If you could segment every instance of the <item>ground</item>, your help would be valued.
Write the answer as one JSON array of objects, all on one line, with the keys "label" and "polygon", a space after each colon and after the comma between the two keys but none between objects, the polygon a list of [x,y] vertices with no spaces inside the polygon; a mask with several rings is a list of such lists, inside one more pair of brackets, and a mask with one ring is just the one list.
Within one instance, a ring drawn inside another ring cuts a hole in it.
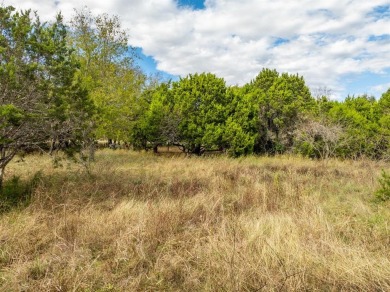
[{"label": "ground", "polygon": [[88,171],[82,166],[63,160],[56,168],[48,157],[36,155],[14,160],[7,171],[8,186],[14,180],[13,188],[28,192],[28,196],[19,193],[22,204],[4,202],[0,219],[0,291],[264,291],[309,291],[316,290],[339,291],[390,291],[390,204],[375,202],[374,196],[381,170],[390,170],[388,163],[365,160],[355,161],[314,161],[293,156],[273,157],[250,157],[233,159],[220,155],[216,157],[169,157],[123,150],[100,150]]}]

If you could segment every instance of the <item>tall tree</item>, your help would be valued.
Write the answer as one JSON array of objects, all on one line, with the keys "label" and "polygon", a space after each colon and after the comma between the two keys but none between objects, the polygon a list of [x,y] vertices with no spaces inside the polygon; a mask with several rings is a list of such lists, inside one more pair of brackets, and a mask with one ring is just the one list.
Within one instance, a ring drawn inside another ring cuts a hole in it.
[{"label": "tall tree", "polygon": [[41,23],[37,15],[32,16],[30,11],[16,12],[13,7],[0,7],[0,112],[0,185],[2,181],[5,168],[19,150],[28,147],[36,147],[49,141],[57,141],[76,140],[77,136],[82,132],[85,120],[91,112],[92,108],[88,101],[87,91],[82,87],[78,77],[78,63],[74,57],[73,52],[67,45],[67,31],[60,14],[53,24]]},{"label": "tall tree", "polygon": [[174,103],[174,111],[179,115],[180,119],[179,129],[180,135],[180,141],[182,145],[187,151],[195,153],[199,155],[205,149],[219,148],[223,146],[223,135],[228,112],[228,106],[229,102],[226,95],[226,86],[223,78],[219,78],[213,74],[209,73],[204,73],[200,74],[191,74],[174,83],[172,88]]},{"label": "tall tree", "polygon": [[143,93],[140,100],[138,100],[138,105],[144,105],[141,109],[140,114],[134,127],[132,133],[132,142],[136,149],[146,149],[152,147],[156,153],[157,151],[157,147],[165,144],[170,145],[175,144],[180,142],[179,124],[181,119],[179,115],[174,110],[174,105],[172,97],[171,83],[162,83],[146,90]]},{"label": "tall tree", "polygon": [[255,115],[258,120],[258,136],[254,147],[255,152],[260,153],[271,153],[282,152],[293,145],[293,133],[297,125],[299,115],[312,111],[314,107],[314,100],[311,96],[310,92],[303,78],[297,75],[291,75],[286,73],[280,74],[275,70],[263,69],[258,75],[250,84],[246,86],[246,93],[251,101],[257,105]]},{"label": "tall tree", "polygon": [[91,92],[91,98],[98,111],[94,119],[97,128],[95,133],[98,138],[105,138],[119,140],[128,140],[130,136],[131,131],[134,121],[134,105],[142,90],[145,80],[144,74],[135,66],[134,61],[136,54],[135,50],[128,45],[128,35],[121,27],[120,19],[116,16],[111,16],[104,14],[93,16],[89,10],[85,9],[83,10],[75,11],[75,15],[71,21],[71,43],[75,49],[81,64],[81,70],[84,83]]}]

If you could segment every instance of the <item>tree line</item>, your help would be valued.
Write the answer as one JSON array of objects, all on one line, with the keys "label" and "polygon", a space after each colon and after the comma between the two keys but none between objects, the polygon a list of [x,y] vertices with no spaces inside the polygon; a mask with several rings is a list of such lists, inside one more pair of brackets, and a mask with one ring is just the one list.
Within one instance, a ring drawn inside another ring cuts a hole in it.
[{"label": "tree line", "polygon": [[390,159],[390,89],[378,100],[369,96],[349,96],[343,101],[336,101],[323,94],[313,97],[302,76],[284,73],[280,74],[276,70],[264,69],[250,82],[242,86],[226,86],[224,79],[209,73],[191,74],[175,82],[164,83],[142,92],[141,97],[143,104],[138,118],[134,125],[131,139],[136,147],[143,148],[169,144],[178,146],[190,153],[201,154],[203,150],[221,149],[233,156],[252,154],[270,154],[297,153],[313,158],[323,158],[335,157],[356,159],[363,156],[374,159]]},{"label": "tree line", "polygon": [[292,152],[315,158],[339,157],[344,158],[357,158],[363,156],[375,159],[390,159],[390,89],[378,100],[369,96],[349,96],[343,101],[332,101],[327,94],[312,95],[302,76],[278,72],[270,69],[263,69],[252,81],[242,86],[227,86],[224,79],[210,73],[191,74],[176,81],[163,82],[156,77],[148,76],[135,64],[136,50],[128,45],[128,34],[122,27],[118,17],[105,14],[95,16],[87,9],[75,11],[70,23],[65,23],[60,13],[53,22],[41,22],[38,15],[29,11],[17,11],[12,7],[0,6],[0,183],[6,166],[18,152],[37,148],[53,153],[61,149],[69,154],[80,153],[82,159],[92,159],[97,139],[102,138],[112,141],[126,141],[136,149],[156,149],[162,145],[175,145],[185,152],[200,155],[207,150],[219,150],[234,156],[252,154],[272,154]]}]

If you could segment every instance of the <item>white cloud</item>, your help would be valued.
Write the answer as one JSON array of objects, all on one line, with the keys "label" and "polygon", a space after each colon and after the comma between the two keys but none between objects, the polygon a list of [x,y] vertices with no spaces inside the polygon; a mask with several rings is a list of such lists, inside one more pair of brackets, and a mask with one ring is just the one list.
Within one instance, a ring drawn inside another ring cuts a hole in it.
[{"label": "white cloud", "polygon": [[[12,4],[19,8],[34,8],[44,17],[52,17],[59,8],[67,18],[72,14],[72,9],[87,6],[95,13],[105,12],[119,15],[125,27],[129,29],[131,45],[141,47],[145,53],[155,58],[159,69],[175,75],[185,75],[189,73],[206,71],[215,73],[226,79],[229,84],[242,84],[252,79],[264,67],[275,68],[279,71],[302,74],[310,87],[326,86],[338,92],[343,90],[343,78],[349,74],[368,72],[380,73],[390,68],[390,39],[372,41],[371,36],[390,34],[390,17],[379,18],[372,12],[375,7],[389,5],[388,0],[304,0],[296,1],[274,0],[205,0],[206,9],[193,11],[186,7],[178,7],[177,0],[137,0],[87,1],[59,0],[56,7],[52,1],[29,2],[18,0],[5,0],[5,5]],[[275,43],[280,37],[288,42]]]},{"label": "white cloud", "polygon": [[389,88],[390,90],[390,82],[388,83],[386,83],[374,86],[370,88],[370,91],[376,93],[378,95],[380,95],[387,91]]}]

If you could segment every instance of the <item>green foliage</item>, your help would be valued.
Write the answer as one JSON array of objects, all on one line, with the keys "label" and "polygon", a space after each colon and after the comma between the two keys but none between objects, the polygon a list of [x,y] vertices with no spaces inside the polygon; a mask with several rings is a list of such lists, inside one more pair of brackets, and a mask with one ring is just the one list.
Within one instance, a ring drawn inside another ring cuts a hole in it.
[{"label": "green foliage", "polygon": [[134,64],[135,50],[128,46],[128,36],[122,28],[118,17],[105,14],[95,16],[88,10],[84,9],[76,12],[71,22],[71,34],[69,39],[76,52],[80,65],[80,77],[85,87],[89,89],[91,98],[97,111],[90,119],[96,129],[94,133],[97,138],[106,138],[118,140],[129,140],[134,122],[136,104],[145,82],[145,76]]},{"label": "green foliage", "polygon": [[225,134],[227,130],[226,123],[232,109],[230,105],[235,96],[226,93],[227,88],[223,79],[209,73],[188,75],[188,76],[172,83],[164,83],[147,90],[141,95],[142,101],[141,112],[135,125],[133,133],[133,140],[136,144],[137,148],[145,148],[152,146],[167,144],[180,146],[184,151],[192,153],[200,154],[207,149],[213,150],[225,148],[228,144],[226,140]]},{"label": "green foliage", "polygon": [[180,136],[180,141],[189,152],[195,152],[199,155],[202,147],[211,148],[218,148],[223,146],[222,142],[225,123],[227,116],[228,104],[225,81],[221,78],[209,73],[189,75],[173,83],[172,91],[174,104],[173,111],[177,113],[180,118],[179,130]]},{"label": "green foliage", "polygon": [[328,114],[331,120],[336,123],[340,123],[345,128],[344,137],[344,147],[339,151],[338,155],[342,157],[351,158],[357,158],[363,156],[377,159],[382,157],[388,147],[382,133],[379,121],[383,118],[378,109],[378,103],[374,98],[366,96],[360,96],[356,97],[347,97],[345,101],[337,103],[330,109]]},{"label": "green foliage", "polygon": [[[0,105],[0,130],[2,130],[6,128],[11,126],[13,127],[17,127],[20,125],[24,118],[24,113],[23,111],[12,104],[6,104],[4,105]],[[0,143],[2,143],[13,142],[6,135],[2,135],[0,138]]]},{"label": "green foliage", "polygon": [[137,102],[140,109],[132,132],[133,142],[138,148],[156,147],[156,145],[171,144],[181,145],[185,151],[199,154],[205,149],[223,149],[233,157],[253,153],[263,153],[272,154],[293,151],[314,158],[326,159],[330,157],[356,158],[364,156],[376,159],[389,157],[390,127],[390,120],[386,105],[388,93],[378,102],[369,96],[347,97],[344,102],[332,101],[324,95],[314,100],[302,77],[296,75],[280,74],[275,70],[263,69],[253,81],[241,87],[236,86],[226,87],[224,81],[214,75],[206,73],[190,75],[175,82],[161,85],[145,91]]},{"label": "green foliage", "polygon": [[239,156],[253,153],[254,147],[258,132],[257,107],[253,100],[253,95],[245,94],[247,88],[230,87],[227,91],[227,95],[230,102],[228,106],[228,117],[226,121],[226,125],[224,135],[223,137],[225,146],[229,154],[233,156]]},{"label": "green foliage", "polygon": [[10,7],[0,7],[0,28],[2,33],[0,37],[0,94],[2,98],[0,102],[0,153],[0,186],[4,172],[4,169],[18,151],[52,141],[60,144],[69,140],[80,141],[86,125],[88,117],[92,108],[88,98],[88,92],[81,84],[78,72],[79,64],[75,57],[73,50],[68,46],[67,39],[68,32],[60,13],[53,23],[41,23],[37,15],[32,16],[30,11],[17,12],[14,8]]},{"label": "green foliage", "polygon": [[380,114],[383,115],[389,115],[390,113],[390,88],[384,93],[383,94],[378,102],[378,109]]},{"label": "green foliage", "polygon": [[280,75],[276,70],[263,69],[258,75],[246,88],[246,93],[253,104],[251,108],[256,109],[251,115],[257,119],[257,136],[254,150],[258,153],[270,153],[283,152],[293,144],[293,138],[291,134],[296,127],[300,115],[314,111],[314,101],[307,86],[306,86],[303,78],[297,75],[290,75],[285,73]]},{"label": "green foliage", "polygon": [[254,136],[249,134],[250,133],[245,132],[241,125],[229,118],[226,124],[226,130],[224,134],[224,138],[227,142],[226,143],[228,149],[228,153],[233,156],[236,157],[243,155],[246,155],[252,153],[254,144]]},{"label": "green foliage", "polygon": [[15,207],[24,206],[29,203],[32,194],[37,185],[42,177],[42,172],[37,172],[30,180],[26,181],[22,181],[19,176],[14,176],[10,179],[4,182],[3,188],[0,191],[0,214],[8,211]]},{"label": "green foliage", "polygon": [[145,90],[138,101],[139,107],[137,112],[138,116],[133,128],[131,141],[132,141],[136,149],[146,149],[150,146],[153,147],[168,143],[170,144],[179,141],[178,134],[178,118],[173,111],[172,93],[170,89],[170,83],[163,83],[152,88]]},{"label": "green foliage", "polygon": [[390,174],[386,173],[383,169],[382,171],[381,178],[378,179],[380,186],[380,188],[376,191],[375,196],[376,194],[376,199],[383,202],[385,201],[389,201],[390,199]]},{"label": "green foliage", "polygon": [[20,125],[20,122],[23,118],[23,110],[19,109],[12,104],[7,104],[5,105],[1,105],[0,110],[0,118],[2,121],[1,125],[2,124],[3,126],[8,123],[9,123],[16,126]]},{"label": "green foliage", "polygon": [[302,140],[304,141],[299,141],[296,145],[296,152],[306,157],[313,158],[319,158],[319,155],[314,144],[309,141]]}]

